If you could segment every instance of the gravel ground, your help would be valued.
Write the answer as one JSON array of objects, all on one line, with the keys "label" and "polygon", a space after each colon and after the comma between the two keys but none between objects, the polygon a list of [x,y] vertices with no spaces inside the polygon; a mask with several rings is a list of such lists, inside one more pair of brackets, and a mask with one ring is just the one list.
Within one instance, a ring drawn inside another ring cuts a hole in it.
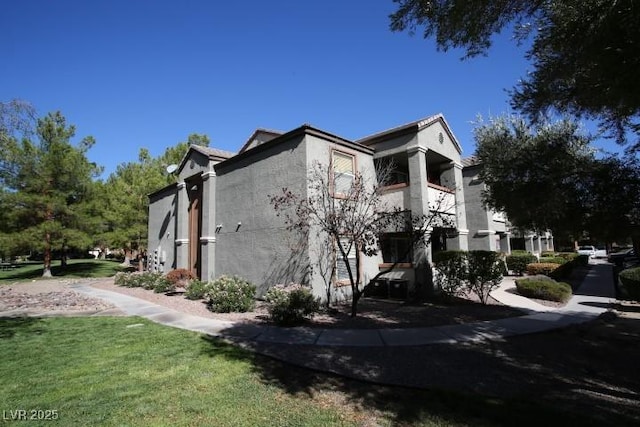
[{"label": "gravel ground", "polygon": [[87,297],[70,289],[70,286],[78,280],[39,280],[31,282],[23,282],[0,286],[0,312],[10,313],[14,315],[59,314],[71,315],[76,314],[93,314],[102,313],[112,315],[121,314],[115,306],[100,299]]}]

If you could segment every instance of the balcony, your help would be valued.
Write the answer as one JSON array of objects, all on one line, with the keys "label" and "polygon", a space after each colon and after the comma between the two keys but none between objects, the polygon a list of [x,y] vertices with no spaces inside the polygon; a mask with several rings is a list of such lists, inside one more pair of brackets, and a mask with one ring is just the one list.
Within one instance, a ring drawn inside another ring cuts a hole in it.
[{"label": "balcony", "polygon": [[456,212],[456,203],[454,191],[448,188],[436,184],[428,183],[428,197],[430,210],[439,212],[455,216]]},{"label": "balcony", "polygon": [[409,186],[406,182],[385,187],[382,188],[382,202],[390,209],[397,208],[404,211],[411,209],[410,202],[410,193]]}]

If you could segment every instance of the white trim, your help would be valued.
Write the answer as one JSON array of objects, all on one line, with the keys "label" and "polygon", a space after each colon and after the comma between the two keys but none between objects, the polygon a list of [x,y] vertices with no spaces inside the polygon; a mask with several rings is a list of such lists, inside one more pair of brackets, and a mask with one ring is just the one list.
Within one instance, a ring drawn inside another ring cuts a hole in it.
[{"label": "white trim", "polygon": [[184,181],[182,181],[177,183],[177,187],[179,190],[185,188],[186,188],[186,182]]},{"label": "white trim", "polygon": [[202,173],[202,177],[203,181],[205,181],[209,179],[209,178],[216,177],[216,175],[215,171],[207,171]]},{"label": "white trim", "polygon": [[478,230],[477,233],[479,235],[495,235],[496,233],[496,231],[492,230]]},{"label": "white trim", "polygon": [[210,243],[215,243],[216,241],[216,237],[214,236],[201,236],[200,238],[200,242],[205,244]]},{"label": "white trim", "polygon": [[410,146],[406,148],[406,152],[409,154],[413,154],[415,152],[427,153],[427,148],[422,146],[414,145],[415,146]]},{"label": "white trim", "polygon": [[189,243],[189,239],[175,239],[175,244],[178,245],[185,245]]}]

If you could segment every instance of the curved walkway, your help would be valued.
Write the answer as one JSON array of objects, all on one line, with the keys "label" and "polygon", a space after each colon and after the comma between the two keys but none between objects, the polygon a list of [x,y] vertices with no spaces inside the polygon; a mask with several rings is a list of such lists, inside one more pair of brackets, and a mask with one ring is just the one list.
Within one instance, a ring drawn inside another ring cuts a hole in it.
[{"label": "curved walkway", "polygon": [[261,344],[295,344],[323,346],[380,347],[413,346],[486,340],[499,340],[510,336],[545,331],[591,320],[607,310],[615,299],[611,266],[603,263],[595,263],[578,290],[565,307],[557,309],[543,306],[508,291],[515,286],[512,278],[506,278],[492,296],[504,304],[527,310],[530,314],[517,317],[455,325],[414,328],[354,329],[321,329],[300,327],[290,328],[263,325],[243,324],[204,318],[183,313],[132,297],[80,284],[72,285],[73,289],[89,296],[107,300],[129,315],[141,316],[157,323],[239,341],[249,341]]}]

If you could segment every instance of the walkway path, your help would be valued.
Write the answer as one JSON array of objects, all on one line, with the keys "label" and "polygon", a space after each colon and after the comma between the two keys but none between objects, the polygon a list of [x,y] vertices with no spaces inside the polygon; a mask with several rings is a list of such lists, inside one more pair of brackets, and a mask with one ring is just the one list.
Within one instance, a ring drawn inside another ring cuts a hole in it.
[{"label": "walkway path", "polygon": [[464,324],[414,328],[357,329],[321,329],[301,327],[287,328],[272,326],[234,323],[190,315],[132,297],[80,284],[72,285],[73,289],[89,296],[107,300],[129,315],[141,316],[158,323],[236,340],[253,342],[257,344],[294,344],[320,346],[378,347],[415,346],[434,344],[447,344],[484,340],[499,340],[509,336],[539,332],[592,320],[608,308],[613,299],[613,285],[610,265],[599,263],[593,266],[580,288],[565,307],[556,309],[541,305],[509,292],[509,288],[515,287],[512,279],[506,278],[492,296],[502,303],[527,310],[530,314],[518,317]]}]

